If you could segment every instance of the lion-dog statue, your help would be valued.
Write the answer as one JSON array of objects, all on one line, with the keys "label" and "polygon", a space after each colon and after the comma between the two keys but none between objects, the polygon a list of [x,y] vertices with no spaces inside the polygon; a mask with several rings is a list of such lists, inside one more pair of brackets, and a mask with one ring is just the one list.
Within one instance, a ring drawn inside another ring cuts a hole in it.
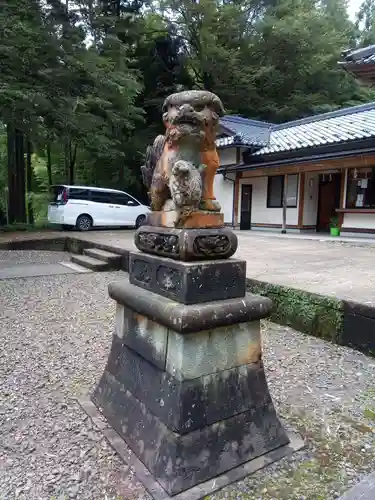
[{"label": "lion-dog statue", "polygon": [[220,99],[213,93],[206,91],[185,91],[169,95],[163,105],[163,120],[166,130],[165,135],[157,136],[152,146],[147,147],[145,163],[141,168],[143,181],[148,190],[151,204],[152,211],[176,211],[180,214],[175,223],[175,227],[194,211],[220,212],[221,208],[214,195],[213,188],[215,174],[219,166],[219,159],[215,144],[216,133],[219,125],[219,117],[225,113]]}]

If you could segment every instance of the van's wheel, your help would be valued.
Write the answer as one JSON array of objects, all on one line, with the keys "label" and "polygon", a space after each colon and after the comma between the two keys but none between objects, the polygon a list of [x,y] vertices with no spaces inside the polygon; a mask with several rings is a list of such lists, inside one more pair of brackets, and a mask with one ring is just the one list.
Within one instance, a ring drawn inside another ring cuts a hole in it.
[{"label": "van's wheel", "polygon": [[136,220],[136,226],[137,230],[140,226],[144,225],[146,218],[146,216],[144,215],[140,215]]},{"label": "van's wheel", "polygon": [[88,215],[80,215],[77,219],[76,224],[76,228],[81,231],[87,231],[91,229],[93,224],[93,222],[92,218]]}]

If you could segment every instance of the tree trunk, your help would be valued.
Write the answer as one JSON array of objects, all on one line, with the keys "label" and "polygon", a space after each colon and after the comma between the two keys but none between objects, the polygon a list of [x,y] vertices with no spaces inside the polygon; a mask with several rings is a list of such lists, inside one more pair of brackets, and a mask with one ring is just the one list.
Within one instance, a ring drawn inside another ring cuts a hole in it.
[{"label": "tree trunk", "polygon": [[22,131],[17,129],[13,125],[7,124],[7,142],[8,164],[8,222],[11,224],[19,222],[24,224],[27,220],[26,213],[26,199],[25,173],[24,150],[24,139]]},{"label": "tree trunk", "polygon": [[288,180],[288,176],[284,174],[283,193],[283,198],[282,217],[282,228],[281,233],[284,234],[286,233],[286,226],[287,206],[287,198]]},{"label": "tree trunk", "polygon": [[64,176],[64,182],[67,182],[70,175],[70,149],[69,144],[70,146],[70,141],[66,138],[64,141],[64,171],[65,169]]},{"label": "tree trunk", "polygon": [[214,82],[211,74],[206,71],[203,70],[202,78],[203,80],[204,90],[206,90],[212,92],[214,91]]},{"label": "tree trunk", "polygon": [[17,221],[18,216],[17,209],[17,177],[16,173],[15,150],[15,134],[14,127],[8,123],[7,128],[7,153],[8,175],[8,223],[12,224]]},{"label": "tree trunk", "polygon": [[50,144],[47,144],[47,170],[48,180],[49,186],[51,186],[53,182],[52,175],[52,166],[51,153],[51,149]]},{"label": "tree trunk", "polygon": [[27,205],[28,223],[32,225],[34,224],[33,204],[32,201],[32,144],[28,139],[27,143],[26,162],[26,175],[27,193],[27,197],[28,203]]},{"label": "tree trunk", "polygon": [[74,185],[75,181],[75,166],[77,150],[77,143],[74,147],[73,152],[72,151],[72,146],[70,141],[69,146],[69,181],[70,185]]},{"label": "tree trunk", "polygon": [[18,129],[16,129],[15,139],[16,141],[15,149],[16,153],[16,164],[18,184],[18,192],[19,218],[19,222],[27,223],[26,202],[26,177],[25,160],[24,139],[24,135],[22,131]]}]

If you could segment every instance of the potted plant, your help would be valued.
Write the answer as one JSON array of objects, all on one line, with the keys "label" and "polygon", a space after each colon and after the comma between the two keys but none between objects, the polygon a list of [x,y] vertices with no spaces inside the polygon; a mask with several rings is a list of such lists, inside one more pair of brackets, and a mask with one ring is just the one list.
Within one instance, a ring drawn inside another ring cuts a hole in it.
[{"label": "potted plant", "polygon": [[336,216],[330,218],[330,232],[331,236],[335,236],[336,237],[340,235],[340,231],[338,217]]}]

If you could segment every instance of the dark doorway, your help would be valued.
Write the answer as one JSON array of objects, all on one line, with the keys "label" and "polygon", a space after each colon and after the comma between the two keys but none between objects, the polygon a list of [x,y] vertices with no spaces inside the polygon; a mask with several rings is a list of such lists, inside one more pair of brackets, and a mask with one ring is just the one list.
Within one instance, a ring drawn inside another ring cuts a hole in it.
[{"label": "dark doorway", "polygon": [[252,185],[244,184],[243,183],[241,193],[241,202],[240,225],[240,230],[251,230],[251,216],[252,194]]},{"label": "dark doorway", "polygon": [[330,230],[330,221],[332,216],[337,216],[336,209],[340,207],[341,173],[334,174],[321,174],[319,177],[319,188],[318,207],[317,230],[323,232]]}]

